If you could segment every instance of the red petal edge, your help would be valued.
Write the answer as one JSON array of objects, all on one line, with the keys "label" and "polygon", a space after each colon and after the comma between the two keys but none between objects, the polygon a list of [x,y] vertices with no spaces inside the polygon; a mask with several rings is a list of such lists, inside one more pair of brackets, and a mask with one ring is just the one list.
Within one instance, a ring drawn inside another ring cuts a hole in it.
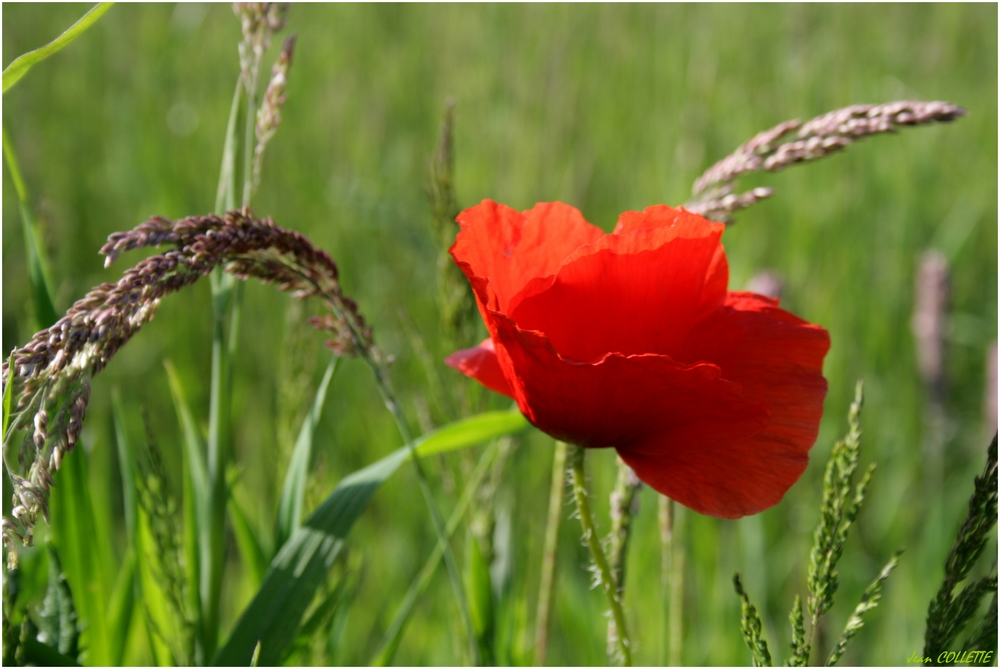
[{"label": "red petal edge", "polygon": [[492,339],[488,338],[479,345],[475,347],[458,351],[445,358],[445,363],[466,375],[478,381],[491,390],[509,397],[514,398],[514,393],[503,374],[496,356]]}]

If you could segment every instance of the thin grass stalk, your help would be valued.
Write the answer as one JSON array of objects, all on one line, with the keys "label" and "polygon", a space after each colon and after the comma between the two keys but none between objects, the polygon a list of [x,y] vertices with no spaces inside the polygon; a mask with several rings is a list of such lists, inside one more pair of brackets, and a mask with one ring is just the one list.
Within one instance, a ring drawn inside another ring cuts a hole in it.
[{"label": "thin grass stalk", "polygon": [[24,237],[26,257],[29,273],[36,326],[40,329],[49,326],[57,320],[58,316],[53,306],[51,277],[46,259],[39,240],[37,226],[29,202],[27,190],[12,141],[4,127],[2,131],[2,139],[4,158],[13,182],[18,199]]},{"label": "thin grass stalk", "polygon": [[534,662],[536,666],[544,666],[546,662],[550,610],[554,581],[559,524],[562,513],[562,503],[566,480],[565,472],[566,468],[567,447],[565,443],[557,441],[554,452],[548,510],[543,548],[541,578],[540,582],[535,627],[535,649]]},{"label": "thin grass stalk", "polygon": [[[213,329],[207,460],[207,469],[210,483],[209,526],[198,533],[208,542],[199,548],[201,559],[199,591],[200,595],[199,620],[197,625],[199,642],[195,660],[200,664],[206,664],[214,653],[217,645],[218,625],[224,555],[225,515],[228,495],[225,485],[225,470],[231,458],[230,437],[230,416],[232,377],[230,360],[235,344],[238,309],[231,309],[235,279],[217,267],[210,273],[213,303]],[[216,213],[221,213],[227,208],[233,206],[235,199],[236,125],[244,84],[241,78],[236,85],[228,120],[215,207]],[[227,343],[225,323],[228,315],[230,322],[230,336]]]},{"label": "thin grass stalk", "polygon": [[[473,665],[479,665],[480,657],[478,644],[459,570],[449,543],[445,526],[435,501],[419,455],[416,450],[404,415],[393,390],[385,363],[373,356],[370,350],[362,347],[360,355],[371,368],[385,405],[394,418],[401,436],[408,449],[416,472],[419,485],[429,511],[439,543],[442,547],[445,562],[466,631],[470,655]],[[348,327],[356,345],[362,343],[359,335],[355,331],[352,325],[348,321]]]},{"label": "thin grass stalk", "polygon": [[631,645],[624,613],[611,569],[598,536],[591,511],[585,477],[585,448],[575,445],[567,445],[567,469],[580,522],[584,539],[591,553],[596,569],[596,577],[608,600],[610,610],[618,631],[618,655],[617,659],[624,666],[632,666]]},{"label": "thin grass stalk", "polygon": [[[437,543],[421,571],[405,595],[372,661],[372,666],[387,666],[391,661],[401,638],[403,629],[416,602],[429,585],[443,556],[443,545]],[[494,441],[483,454],[469,478],[460,498],[447,524],[446,531],[449,537],[453,534],[475,498],[475,494],[499,451],[499,442]]]},{"label": "thin grass stalk", "polygon": [[665,496],[659,496],[658,515],[661,543],[661,589],[664,605],[663,645],[661,649],[661,663],[667,666],[680,666],[682,654],[682,624],[684,557],[678,541],[678,517],[680,509],[674,501]]}]

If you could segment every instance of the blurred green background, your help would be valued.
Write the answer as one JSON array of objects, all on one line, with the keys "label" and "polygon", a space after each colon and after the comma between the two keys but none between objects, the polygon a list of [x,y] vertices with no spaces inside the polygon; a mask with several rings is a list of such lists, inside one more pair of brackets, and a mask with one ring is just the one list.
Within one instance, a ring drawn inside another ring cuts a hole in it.
[{"label": "blurred green background", "polygon": [[[436,362],[446,355],[435,305],[437,252],[425,190],[426,160],[436,144],[445,100],[456,99],[456,189],[463,207],[488,197],[520,209],[557,199],[579,207],[588,220],[610,231],[620,212],[660,203],[681,204],[699,173],[755,133],[788,118],[807,118],[847,104],[909,99],[954,101],[970,112],[958,122],[874,138],[820,163],[744,180],[742,186],[773,185],[776,197],[741,214],[724,236],[735,290],[764,268],[785,278],[784,307],[831,332],[825,417],[809,469],[775,509],[737,522],[685,514],[686,569],[683,660],[690,664],[748,664],[730,579],[736,569],[764,617],[774,659],[784,661],[791,599],[804,593],[808,549],[818,514],[823,464],[841,433],[856,378],[866,382],[862,465],[879,464],[841,565],[842,584],[822,638],[828,649],[865,587],[898,547],[907,551],[843,663],[900,664],[923,647],[924,618],[992,433],[984,414],[986,352],[997,327],[997,8],[995,4],[847,5],[292,5],[285,32],[299,35],[281,126],[268,151],[254,210],[307,235],[338,261],[346,293],[357,299],[382,348],[396,357],[392,375],[412,425],[445,421],[427,402],[428,382],[413,343],[419,336]],[[65,310],[93,285],[118,278],[132,254],[105,271],[96,252],[110,232],[131,228],[154,213],[172,218],[209,212],[214,202],[227,115],[238,71],[239,24],[228,5],[117,5],[80,39],[34,69],[4,97],[3,124],[13,139],[51,263],[58,310]],[[236,447],[242,497],[261,530],[271,526],[294,429],[326,364],[321,337],[298,325],[288,298],[268,287],[247,285],[235,383]],[[211,317],[208,282],[165,300],[157,317],[97,378],[82,442],[91,455],[92,492],[122,547],[122,504],[110,409],[111,389],[119,388],[138,437],[145,407],[179,491],[180,436],[162,362],[172,359],[203,422],[207,420]],[[405,590],[435,543],[412,469],[405,466],[379,493],[352,533],[351,550],[363,573],[336,662],[366,665]],[[397,432],[363,363],[349,359],[335,376],[319,435],[313,504],[345,475],[399,447]],[[552,457],[552,440],[534,431],[523,438],[506,468],[497,504],[510,529],[502,545],[528,622],[533,618]],[[604,597],[590,586],[578,523],[564,516],[560,538],[549,664],[604,664]],[[918,254],[940,249],[952,265],[944,428],[928,425],[928,396],[918,376],[911,321]],[[631,551],[626,604],[639,664],[662,662],[664,627],[655,493],[644,489]],[[405,664],[462,663],[461,622],[442,569],[408,629],[395,661]],[[3,351],[24,343],[32,335],[30,294],[16,194],[6,168],[3,179]],[[82,14],[86,6],[3,4],[3,63],[54,38]],[[252,594],[233,547],[225,587],[226,630]],[[593,453],[590,468],[598,517],[605,530],[614,454]],[[428,467],[442,507],[454,504],[459,455]],[[506,409],[509,400],[493,396],[486,405]],[[458,375],[437,363],[446,385]],[[996,562],[995,538],[982,562]]]}]

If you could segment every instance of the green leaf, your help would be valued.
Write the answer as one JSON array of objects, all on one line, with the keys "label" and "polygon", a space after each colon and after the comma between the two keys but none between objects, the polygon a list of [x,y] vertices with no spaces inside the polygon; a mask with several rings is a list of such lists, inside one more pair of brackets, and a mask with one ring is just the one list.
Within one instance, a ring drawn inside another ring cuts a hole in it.
[{"label": "green leaf", "polygon": [[113,586],[113,577],[110,570],[113,562],[109,536],[98,532],[94,514],[87,471],[88,454],[82,447],[63,458],[61,467],[56,473],[50,501],[52,538],[63,560],[63,569],[72,590],[82,630],[81,646],[87,648],[85,662],[94,665],[110,665],[112,646],[108,621],[108,604]]},{"label": "green leaf", "polygon": [[[8,382],[3,388],[2,411],[2,431],[0,434],[5,439],[7,436],[7,432],[10,422],[11,410],[12,412],[13,383]],[[13,369],[13,351],[8,359],[8,369]],[[13,373],[7,377],[10,381],[14,378]]]},{"label": "green leaf", "polygon": [[314,398],[312,406],[303,423],[294,448],[284,482],[275,525],[274,549],[278,551],[301,521],[309,465],[311,460],[313,439],[321,417],[328,387],[337,367],[338,357],[334,355],[328,366]]},{"label": "green leaf", "polygon": [[131,626],[135,604],[136,564],[136,555],[134,547],[130,545],[125,554],[110,600],[108,616],[110,623],[112,666],[122,666],[126,645]]},{"label": "green leaf", "polygon": [[236,126],[241,97],[243,89],[242,80],[238,78],[228,118],[220,174],[214,212],[220,215],[231,209],[235,209],[235,165],[236,143]]},{"label": "green leaf", "polygon": [[[284,649],[291,640],[321,581],[325,578],[353,525],[379,487],[411,454],[407,445],[342,480],[332,493],[292,535],[272,561],[261,587],[241,616],[227,642],[213,658],[213,664],[225,666],[245,666],[250,662],[256,642],[262,642],[260,664],[272,665],[280,661]],[[418,440],[413,445],[421,456],[467,447],[527,428],[528,421],[518,412],[491,412],[451,424]]]},{"label": "green leaf", "polygon": [[115,433],[123,490],[123,502],[127,536],[130,543],[134,543],[135,537],[137,512],[136,469],[134,452],[131,447],[125,425],[125,414],[119,391],[115,388],[112,392],[112,409]]},{"label": "green leaf", "polygon": [[176,371],[170,361],[165,361],[164,366],[166,370],[174,404],[181,425],[183,437],[183,484],[182,497],[184,534],[183,538],[188,601],[188,608],[195,617],[197,632],[201,631],[202,611],[200,594],[202,565],[207,562],[208,538],[210,518],[209,513],[210,490],[204,446],[185,398],[182,384]]},{"label": "green leaf", "polygon": [[477,639],[483,664],[488,667],[494,664],[492,651],[494,639],[494,611],[493,590],[489,566],[486,562],[479,547],[478,542],[470,532],[467,536],[465,558],[464,581],[470,605],[470,614]]},{"label": "green leaf", "polygon": [[[397,650],[406,624],[416,603],[428,586],[443,556],[443,548],[439,542],[431,552],[419,574],[410,585],[371,662],[371,666],[388,666]],[[464,490],[446,526],[446,533],[449,538],[455,531],[470,505],[498,450],[496,442],[490,447],[486,449],[475,469],[469,477]]]},{"label": "green leaf", "polygon": [[231,491],[228,503],[229,514],[237,544],[244,562],[248,566],[254,587],[259,587],[267,570],[269,562],[267,556],[270,552],[266,553],[262,543],[253,529],[247,515]]},{"label": "green leaf", "polygon": [[22,55],[9,64],[2,74],[2,90],[5,94],[14,84],[24,76],[31,67],[62,49],[97,21],[114,3],[106,2],[97,4],[80,19],[53,41],[46,45]]},{"label": "green leaf", "polygon": [[27,192],[13,145],[4,127],[2,134],[4,156],[18,196],[24,236],[26,257],[28,266],[36,324],[39,330],[53,325],[58,319],[52,296],[50,275],[47,263],[38,240],[37,226],[29,205]]}]

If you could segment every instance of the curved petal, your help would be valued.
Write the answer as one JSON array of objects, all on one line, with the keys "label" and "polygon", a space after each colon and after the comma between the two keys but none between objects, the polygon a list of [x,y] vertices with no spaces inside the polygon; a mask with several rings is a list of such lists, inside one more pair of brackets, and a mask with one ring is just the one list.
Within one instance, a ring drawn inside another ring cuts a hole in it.
[{"label": "curved petal", "polygon": [[675,356],[696,323],[724,304],[728,279],[728,266],[720,239],[724,226],[692,215],[677,215],[670,226],[629,228],[580,248],[560,267],[555,277],[538,279],[526,286],[515,300],[513,310],[508,312],[521,329],[543,331],[562,356],[579,362],[592,362],[609,352],[633,355],[652,353]]},{"label": "curved petal", "polygon": [[554,437],[588,447],[626,447],[658,435],[671,434],[679,448],[694,448],[703,439],[725,442],[746,438],[762,429],[767,422],[768,411],[764,404],[747,399],[740,385],[723,379],[717,366],[707,363],[684,365],[667,356],[651,354],[628,356],[612,353],[594,364],[576,363],[561,357],[542,333],[521,330],[508,317],[493,313],[497,330],[496,351],[502,368],[509,367],[513,373],[506,373],[521,411],[538,428]]},{"label": "curved petal", "polygon": [[[627,211],[620,215],[619,220],[612,234],[620,234],[642,228],[657,228],[689,225],[693,224],[701,226],[708,221],[699,215],[689,212],[682,208],[673,208],[663,204],[647,207],[641,212]],[[721,224],[709,222],[713,225],[721,225]]]},{"label": "curved petal", "polygon": [[747,397],[765,402],[770,412],[769,419],[763,429],[745,439],[729,442],[702,439],[696,448],[676,449],[667,435],[660,435],[618,451],[639,477],[660,492],[701,513],[730,518],[756,513],[776,504],[806,468],[809,452],[817,436],[827,385],[821,374],[823,359],[830,346],[828,332],[778,308],[776,300],[748,293],[729,293],[725,306],[699,324],[692,332],[684,354],[686,360],[711,360],[719,366],[724,378],[741,384]]},{"label": "curved petal", "polygon": [[457,219],[461,229],[450,252],[456,262],[473,284],[480,302],[489,309],[504,311],[509,301],[532,278],[553,275],[563,260],[579,247],[597,240],[604,235],[600,229],[586,222],[578,210],[562,203],[541,203],[522,214],[507,206],[485,199],[481,204],[463,211]]},{"label": "curved petal", "polygon": [[492,339],[488,338],[479,345],[475,347],[458,351],[445,358],[445,363],[466,375],[478,381],[491,390],[507,396],[513,398],[514,394],[510,386],[504,376],[496,356]]}]

